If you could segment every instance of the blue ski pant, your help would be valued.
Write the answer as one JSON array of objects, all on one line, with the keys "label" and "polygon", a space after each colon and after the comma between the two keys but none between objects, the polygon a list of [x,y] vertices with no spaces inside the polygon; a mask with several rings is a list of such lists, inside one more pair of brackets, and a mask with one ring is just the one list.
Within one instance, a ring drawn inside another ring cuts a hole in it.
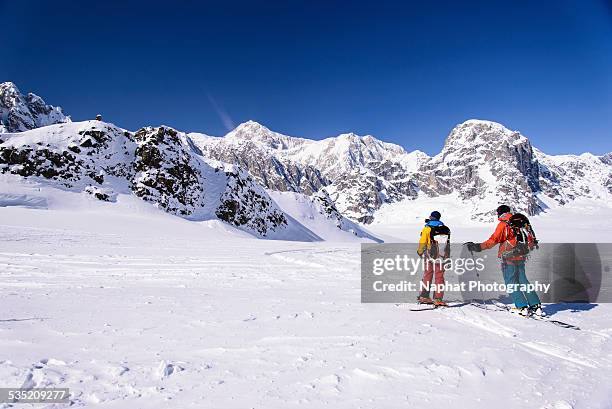
[{"label": "blue ski pant", "polygon": [[[514,262],[502,262],[501,268],[506,285],[511,284],[529,284],[525,271],[525,261],[516,261]],[[540,304],[540,299],[535,291],[524,292],[520,291],[515,291],[510,294],[514,303],[517,308],[522,308],[527,306]]]}]

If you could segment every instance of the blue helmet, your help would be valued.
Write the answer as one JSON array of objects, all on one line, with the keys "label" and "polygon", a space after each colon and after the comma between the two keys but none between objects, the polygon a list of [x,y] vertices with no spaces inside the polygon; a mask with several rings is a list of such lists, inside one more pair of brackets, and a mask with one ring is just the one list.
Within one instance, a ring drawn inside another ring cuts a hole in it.
[{"label": "blue helmet", "polygon": [[430,219],[433,220],[440,220],[441,216],[441,213],[437,211],[433,211],[430,215]]}]

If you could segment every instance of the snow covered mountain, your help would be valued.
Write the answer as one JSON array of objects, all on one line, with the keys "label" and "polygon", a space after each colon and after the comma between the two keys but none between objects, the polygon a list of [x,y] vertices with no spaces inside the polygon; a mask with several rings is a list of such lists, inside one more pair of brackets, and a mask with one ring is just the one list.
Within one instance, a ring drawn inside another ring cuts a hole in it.
[{"label": "snow covered mountain", "polygon": [[457,193],[462,206],[471,208],[472,219],[487,221],[493,219],[493,209],[500,203],[511,203],[517,210],[533,215],[546,209],[548,199],[563,205],[579,196],[606,201],[611,193],[612,170],[610,157],[598,157],[592,154],[553,156],[547,155],[534,148],[524,135],[491,121],[469,120],[452,129],[440,154],[430,158],[421,151],[407,152],[400,146],[383,142],[371,136],[345,134],[319,141],[291,137],[274,132],[253,121],[242,124],[222,138],[193,134],[188,135],[205,155],[226,162],[236,164],[248,170],[262,185],[271,190],[297,192],[309,195],[323,189],[344,216],[363,223],[369,223],[383,204],[415,199],[419,196],[436,197]]},{"label": "snow covered mountain", "polygon": [[469,120],[455,127],[448,136],[441,152],[422,166],[416,176],[421,191],[428,196],[438,196],[457,192],[462,200],[471,207],[474,218],[488,218],[499,202],[511,203],[514,207],[530,214],[534,214],[541,210],[536,195],[540,190],[538,166],[530,143],[527,138],[517,132],[511,131],[499,124],[487,121]]},{"label": "snow covered mountain", "polygon": [[333,220],[322,206],[317,207],[320,223],[307,228],[281,209],[265,190],[244,170],[236,166],[204,158],[186,135],[168,127],[146,128],[131,132],[100,121],[87,121],[53,125],[18,133],[0,134],[0,173],[18,176],[34,183],[89,195],[100,201],[116,202],[119,195],[134,195],[171,214],[194,221],[218,219],[258,237],[305,241],[322,240],[316,230],[328,231],[327,225],[350,234],[344,237],[375,239],[337,213]]},{"label": "snow covered mountain", "polygon": [[533,147],[528,139],[518,131],[512,131],[497,123],[489,121],[469,120],[455,127],[448,136],[441,152],[422,165],[417,174],[418,186],[425,195],[433,197],[457,192],[464,205],[470,207],[473,219],[488,221],[494,216],[492,211],[499,203],[509,203],[517,210],[533,215],[545,210],[551,201],[562,205],[579,197],[601,200],[602,204],[610,200],[612,180],[612,166],[603,158],[591,154],[575,155],[547,155]]},{"label": "snow covered mountain", "polygon": [[[498,203],[509,203],[518,211],[534,215],[553,205],[564,205],[578,198],[594,199],[608,207],[612,197],[612,155],[548,155],[533,147],[527,137],[492,121],[470,120],[456,126],[449,134],[440,153],[431,157],[420,151],[408,152],[400,146],[382,141],[370,135],[362,136],[350,133],[319,140],[294,137],[275,132],[254,121],[245,122],[223,137],[194,133],[185,134],[167,127],[147,128],[131,132],[100,122],[85,122],[72,126],[59,108],[50,107],[32,93],[24,97],[11,82],[0,85],[2,124],[0,131],[0,170],[25,177],[46,178],[63,187],[87,192],[102,200],[114,200],[117,194],[129,192],[173,214],[190,219],[216,217],[262,236],[285,227],[291,216],[275,205],[268,192],[290,192],[294,195],[276,196],[287,206],[288,198],[311,201],[305,207],[317,210],[322,219],[344,232],[356,231],[347,219],[366,224],[375,220],[380,209],[385,204],[385,220],[395,219],[400,223],[406,216],[406,205],[417,199],[452,197],[456,205],[468,210],[472,220],[491,221]],[[324,212],[331,206],[341,220]],[[399,204],[397,214],[393,217],[392,204]],[[121,178],[121,183],[105,182],[110,178]],[[369,237],[363,229],[356,236]]]},{"label": "snow covered mountain", "polygon": [[47,105],[42,98],[32,93],[28,93],[25,97],[12,82],[0,83],[0,133],[13,132],[19,132],[58,123],[70,122],[70,118],[64,115],[61,108]]},{"label": "snow covered mountain", "polygon": [[535,148],[534,149],[535,156],[538,160],[540,179],[540,186],[544,194],[562,205],[570,202],[580,197],[609,200],[612,193],[612,162],[610,153],[602,156],[598,156],[588,153],[584,153],[580,155],[547,155]]},{"label": "snow covered mountain", "polygon": [[308,164],[304,165],[276,154],[294,144],[306,144],[313,141],[294,138],[271,132],[266,128],[254,122],[248,122],[238,127],[223,138],[213,137],[201,134],[193,133],[187,134],[193,143],[200,149],[203,155],[223,162],[237,165],[246,170],[260,183],[270,190],[302,192],[311,195],[327,183],[319,170]]},{"label": "snow covered mountain", "polygon": [[271,190],[297,192],[310,195],[324,188],[342,214],[359,222],[370,222],[376,209],[383,203],[417,195],[417,188],[412,181],[406,178],[407,172],[413,172],[429,156],[419,151],[408,153],[400,146],[383,142],[371,136],[359,136],[351,133],[318,141],[291,137],[274,132],[256,122],[250,121],[239,126],[233,131],[221,138],[197,134],[188,134],[193,142],[200,148],[204,155],[224,162],[236,164],[248,170],[262,185]]},{"label": "snow covered mountain", "polygon": [[0,172],[32,179],[41,184],[75,192],[85,192],[102,201],[116,201],[119,194],[133,194],[167,212],[191,220],[206,220],[216,217],[236,227],[260,237],[292,237],[297,240],[312,240],[318,237],[286,215],[259,185],[244,171],[226,165],[213,166],[193,151],[186,136],[168,127],[145,128],[133,133],[99,121],[53,125],[25,132],[1,135],[0,156]]}]

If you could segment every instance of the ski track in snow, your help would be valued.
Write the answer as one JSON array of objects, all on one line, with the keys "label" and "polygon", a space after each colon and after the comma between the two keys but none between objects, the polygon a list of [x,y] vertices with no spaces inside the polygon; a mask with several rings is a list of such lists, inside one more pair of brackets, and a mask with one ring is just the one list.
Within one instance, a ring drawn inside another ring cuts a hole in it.
[{"label": "ski track in snow", "polygon": [[[458,408],[515,408],[607,408],[612,399],[608,386],[612,368],[612,351],[608,304],[580,312],[559,311],[554,318],[581,325],[582,331],[574,331],[500,312],[488,311],[469,306],[415,314],[391,304],[360,304],[359,246],[353,244],[276,242],[239,239],[163,239],[144,235],[138,240],[121,235],[0,224],[0,381],[2,387],[70,387],[74,407],[108,408],[209,407],[308,408],[328,406],[338,408],[400,408],[443,405]],[[42,406],[21,404],[20,408]]]},{"label": "ski track in snow", "polygon": [[[525,348],[529,351],[537,351],[537,353],[545,354],[558,359],[564,360],[571,363],[589,368],[597,369],[599,366],[597,362],[583,355],[578,354],[568,347],[549,342],[538,342],[524,341],[516,330],[503,324],[492,318],[487,314],[476,315],[472,314],[468,316],[463,310],[459,312],[465,316],[461,316],[456,313],[452,318],[488,332],[512,339],[513,344],[517,343]],[[491,309],[489,313],[495,313]],[[517,316],[516,319],[524,319]]]}]

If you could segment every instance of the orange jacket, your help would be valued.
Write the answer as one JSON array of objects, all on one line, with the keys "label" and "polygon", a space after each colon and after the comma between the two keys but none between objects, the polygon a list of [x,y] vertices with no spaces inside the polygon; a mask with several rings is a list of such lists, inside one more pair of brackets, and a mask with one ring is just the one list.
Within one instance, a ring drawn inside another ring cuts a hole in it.
[{"label": "orange jacket", "polygon": [[[498,218],[499,222],[494,232],[489,239],[481,244],[481,249],[484,250],[492,248],[497,244],[499,244],[498,257],[501,258],[503,253],[511,249],[516,245],[516,240],[512,245],[511,243],[515,237],[515,235],[510,227],[508,226],[507,222],[511,217],[513,213],[507,213],[503,214]],[[524,260],[525,256],[516,256],[507,259],[510,261]]]}]

